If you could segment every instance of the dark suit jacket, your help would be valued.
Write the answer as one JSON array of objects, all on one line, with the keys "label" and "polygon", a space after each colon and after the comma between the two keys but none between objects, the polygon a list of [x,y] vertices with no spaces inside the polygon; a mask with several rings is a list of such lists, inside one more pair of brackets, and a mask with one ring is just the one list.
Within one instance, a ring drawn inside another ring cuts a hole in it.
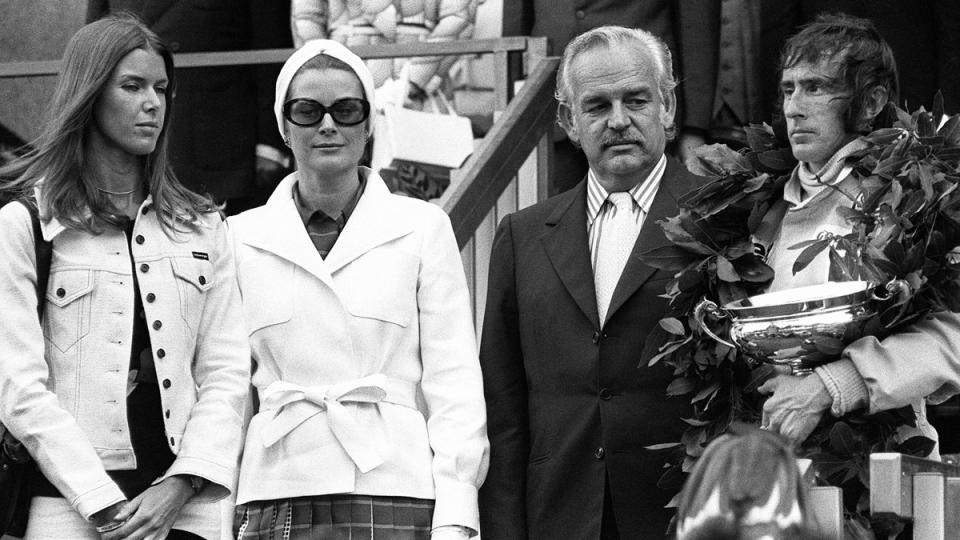
[{"label": "dark suit jacket", "polygon": [[[254,195],[255,147],[258,142],[285,151],[272,109],[275,84],[280,65],[263,67],[235,66],[208,68],[177,69],[177,84],[169,150],[175,173],[183,183],[194,190],[212,193],[217,200]],[[111,12],[127,11],[135,14],[165,41],[173,53],[245,50],[293,47],[289,26],[289,2],[274,0],[88,0],[87,22],[98,19]]]},{"label": "dark suit jacket", "polygon": [[544,539],[598,540],[600,534],[605,482],[608,478],[621,539],[662,537],[671,514],[663,508],[671,494],[656,487],[665,459],[663,454],[645,450],[644,446],[679,440],[688,399],[665,397],[672,371],[665,366],[639,367],[641,355],[667,304],[661,296],[671,275],[640,263],[637,254],[667,242],[657,221],[677,213],[677,198],[697,185],[702,180],[671,160],[612,300],[607,323],[600,331],[586,228],[586,184],[504,218],[494,241],[480,354],[488,412],[488,433],[491,444],[491,467],[480,493],[481,533],[485,540]]}]

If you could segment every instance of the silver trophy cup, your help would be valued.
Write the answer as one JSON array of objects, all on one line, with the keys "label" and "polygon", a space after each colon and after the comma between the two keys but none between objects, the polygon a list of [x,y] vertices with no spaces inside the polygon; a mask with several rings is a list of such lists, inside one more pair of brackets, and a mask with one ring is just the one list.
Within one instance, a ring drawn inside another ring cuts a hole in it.
[{"label": "silver trophy cup", "polygon": [[[880,285],[864,281],[836,282],[785,290],[754,296],[720,306],[705,298],[695,308],[694,317],[703,331],[716,341],[738,349],[747,356],[759,362],[789,366],[793,375],[808,375],[817,366],[836,360],[846,345],[868,334],[867,323],[877,316],[884,304],[897,296],[908,285],[899,279]],[[729,340],[717,336],[705,320],[709,316],[715,319],[730,319]]]}]

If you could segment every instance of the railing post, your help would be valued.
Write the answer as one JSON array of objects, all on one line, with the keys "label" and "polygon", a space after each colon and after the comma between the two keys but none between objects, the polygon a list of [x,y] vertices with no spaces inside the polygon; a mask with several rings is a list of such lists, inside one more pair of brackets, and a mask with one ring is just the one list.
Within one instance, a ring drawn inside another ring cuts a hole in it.
[{"label": "railing post", "polygon": [[816,486],[809,489],[809,495],[810,511],[813,521],[816,525],[819,536],[826,539],[843,539],[843,519],[842,490],[834,486]]},{"label": "railing post", "polygon": [[914,512],[913,529],[913,540],[945,540],[944,522],[945,518],[945,505],[944,496],[945,486],[943,474],[939,472],[923,472],[913,475],[913,508]]},{"label": "railing post", "polygon": [[912,500],[912,477],[909,472],[904,470],[902,455],[893,453],[885,453],[883,454],[871,454],[870,459],[870,507],[871,513],[889,513],[909,519],[913,515]]},{"label": "railing post", "polygon": [[947,477],[945,481],[945,518],[944,529],[946,538],[955,539],[960,538],[960,477]]}]

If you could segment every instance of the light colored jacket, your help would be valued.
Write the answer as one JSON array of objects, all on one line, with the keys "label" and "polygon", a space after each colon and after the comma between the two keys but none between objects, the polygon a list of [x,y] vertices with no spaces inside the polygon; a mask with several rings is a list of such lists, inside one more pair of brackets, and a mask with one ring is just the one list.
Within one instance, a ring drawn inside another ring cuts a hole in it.
[{"label": "light colored jacket", "polygon": [[[55,217],[42,225],[44,238],[54,243],[43,325],[36,316],[36,266],[29,214],[21,204],[7,204],[0,212],[0,301],[4,315],[0,327],[0,420],[23,442],[46,476],[84,518],[125,497],[105,471],[133,469],[136,465],[127,419],[126,400],[134,303],[131,261],[125,232],[113,229],[97,235],[64,227]],[[233,256],[224,224],[216,214],[205,216],[197,233],[180,234],[175,242],[162,231],[149,197],[143,204],[134,227],[132,249],[156,365],[167,440],[176,459],[163,478],[180,473],[206,478],[210,484],[183,509],[177,527],[194,530],[218,527],[219,513],[212,503],[208,512],[194,507],[224,497],[233,489],[242,436],[243,406],[249,387],[249,348],[244,334]]]},{"label": "light colored jacket", "polygon": [[[937,441],[937,433],[926,417],[925,401],[939,403],[960,391],[960,313],[940,313],[926,318],[881,340],[872,336],[862,338],[852,343],[843,351],[841,359],[814,369],[833,398],[832,413],[840,416],[865,407],[871,414],[912,404],[916,417],[916,428],[902,427],[897,434],[902,441],[919,434]],[[772,289],[818,284],[828,281],[830,261],[826,252],[821,253],[803,272],[792,275],[792,265],[801,250],[788,250],[789,246],[814,238],[820,233],[847,234],[851,227],[837,211],[839,206],[851,207],[851,200],[842,193],[857,189],[857,182],[849,175],[853,167],[848,166],[841,171],[836,182],[840,190],[826,189],[799,205],[801,188],[795,171],[785,188],[785,198],[791,205],[785,216],[768,261],[778,276],[788,275],[789,279],[775,279]],[[932,457],[940,456],[936,448]]]},{"label": "light colored jacket", "polygon": [[361,169],[367,178],[365,190],[327,259],[321,258],[308,236],[292,197],[296,172],[282,181],[266,205],[231,218],[245,318],[256,366],[253,377],[261,408],[250,421],[241,468],[237,502],[337,493],[435,498],[434,526],[461,525],[478,530],[477,491],[485,476],[488,460],[484,401],[469,299],[459,252],[447,216],[438,206],[391,194],[377,174]]}]

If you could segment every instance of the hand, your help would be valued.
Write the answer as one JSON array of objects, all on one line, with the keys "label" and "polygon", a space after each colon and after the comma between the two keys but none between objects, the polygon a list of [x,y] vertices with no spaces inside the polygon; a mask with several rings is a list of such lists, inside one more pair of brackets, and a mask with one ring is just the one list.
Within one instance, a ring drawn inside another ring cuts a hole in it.
[{"label": "hand", "polygon": [[832,398],[819,376],[814,374],[804,377],[781,375],[768,380],[757,389],[760,393],[771,394],[763,406],[763,417],[761,427],[781,434],[796,444],[803,443],[819,422],[823,414],[832,406]]},{"label": "hand", "polygon": [[431,540],[467,540],[471,537],[469,529],[465,527],[456,525],[447,525],[434,528],[431,535]]},{"label": "hand", "polygon": [[272,189],[277,185],[286,171],[283,165],[273,160],[260,156],[256,156],[256,183],[258,188],[265,189]]},{"label": "hand", "polygon": [[693,170],[698,161],[694,151],[699,147],[705,144],[706,140],[703,136],[691,133],[683,133],[678,140],[677,151],[681,160],[689,170]]},{"label": "hand", "polygon": [[122,527],[102,535],[102,540],[163,540],[171,529],[182,507],[194,494],[189,479],[183,476],[171,476],[159,483],[148,488],[124,506],[114,519],[125,521]]}]

